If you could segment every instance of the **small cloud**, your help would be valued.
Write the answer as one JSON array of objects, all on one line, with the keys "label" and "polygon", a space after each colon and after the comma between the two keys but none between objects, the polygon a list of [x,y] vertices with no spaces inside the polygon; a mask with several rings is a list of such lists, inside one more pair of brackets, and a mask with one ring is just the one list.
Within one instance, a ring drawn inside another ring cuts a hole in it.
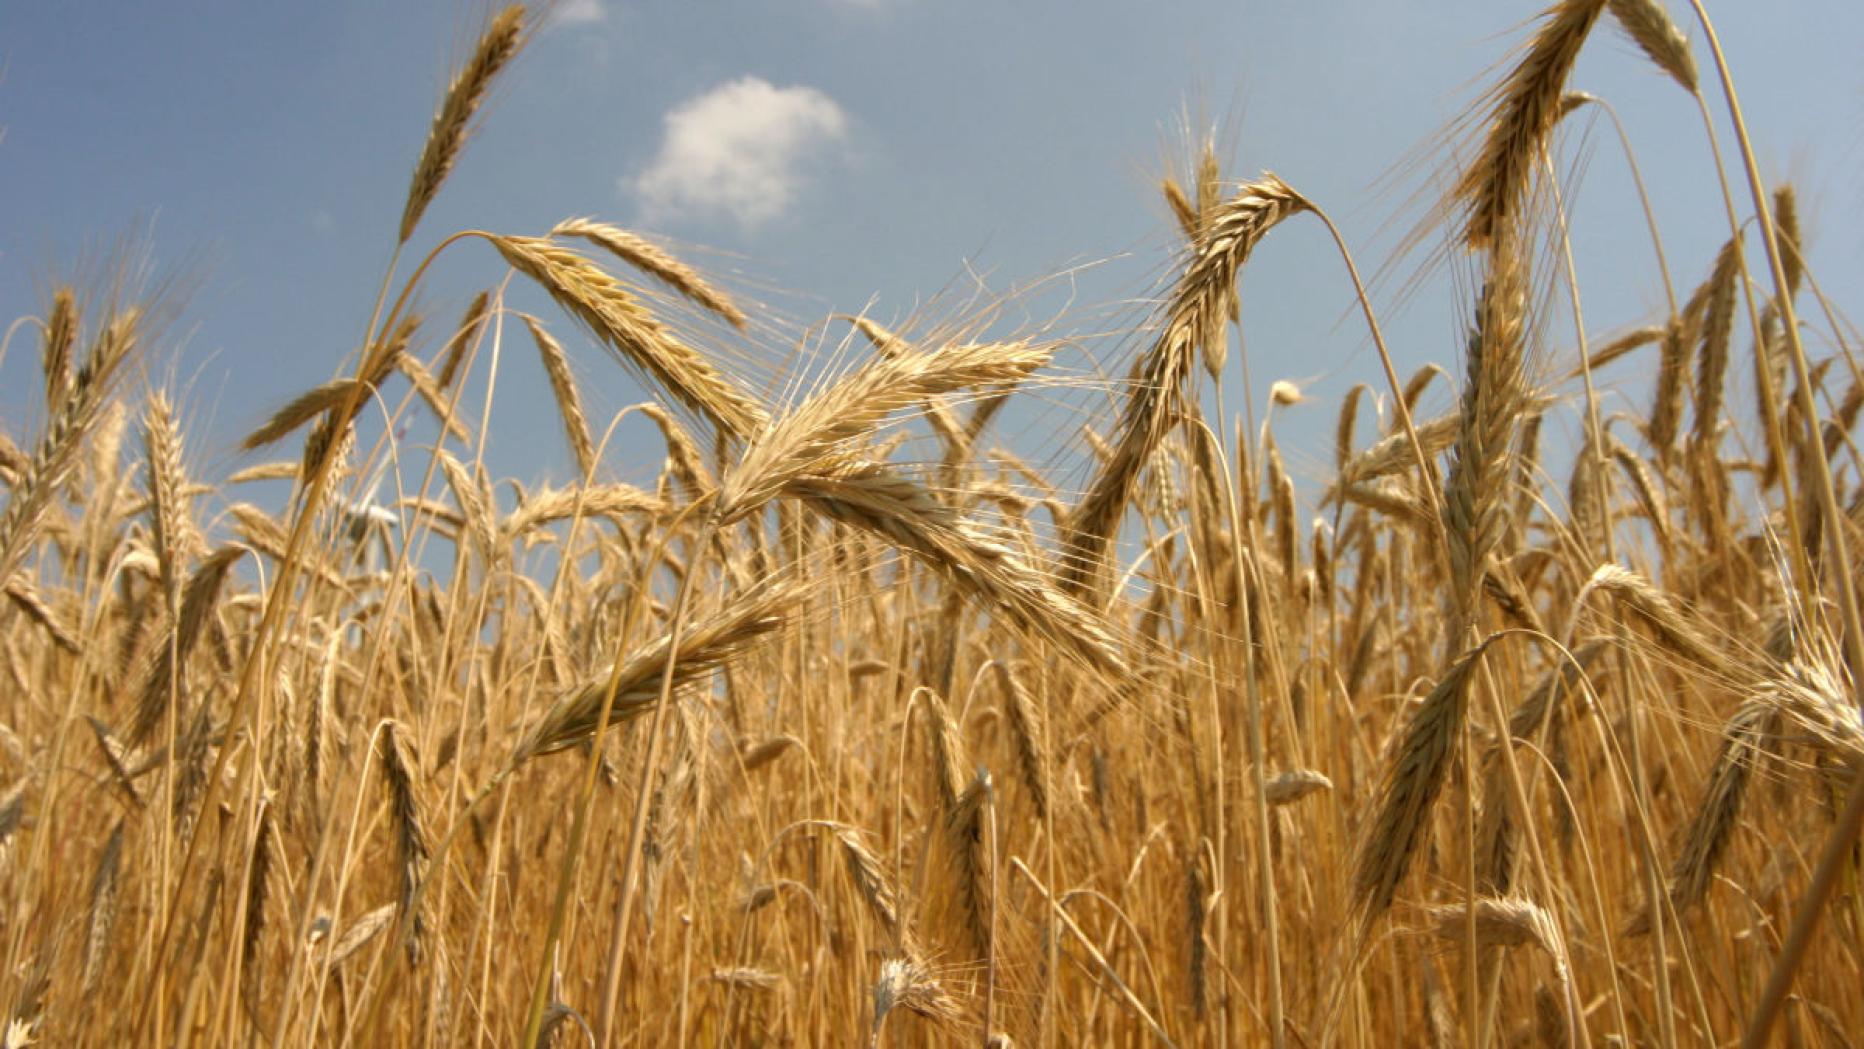
[{"label": "small cloud", "polygon": [[601,0],[564,0],[554,12],[554,16],[561,24],[576,24],[585,25],[605,21],[609,15]]},{"label": "small cloud", "polygon": [[651,219],[691,214],[727,216],[749,230],[779,216],[793,205],[818,161],[849,134],[849,120],[840,106],[826,94],[806,86],[776,87],[761,78],[747,76],[720,85],[671,109],[664,117],[665,136],[657,155],[644,171],[621,183],[636,194]]},{"label": "small cloud", "polygon": [[320,209],[312,212],[309,218],[309,224],[313,231],[320,235],[327,235],[333,232],[335,228],[335,220],[333,215],[328,211]]}]

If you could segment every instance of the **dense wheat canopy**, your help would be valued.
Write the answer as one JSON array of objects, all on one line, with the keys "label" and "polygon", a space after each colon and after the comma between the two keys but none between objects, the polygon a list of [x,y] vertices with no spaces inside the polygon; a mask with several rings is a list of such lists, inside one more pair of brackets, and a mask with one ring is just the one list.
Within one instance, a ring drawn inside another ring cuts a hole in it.
[{"label": "dense wheat canopy", "polygon": [[[1220,130],[1191,123],[1157,177],[1154,292],[1104,309],[1076,298],[1073,275],[932,298],[901,321],[858,304],[803,321],[700,253],[597,213],[518,228],[456,215],[448,196],[503,84],[562,22],[589,23],[600,3],[487,8],[446,79],[405,196],[382,204],[380,292],[327,311],[355,348],[223,443],[171,363],[195,283],[126,248],[91,270],[52,274],[6,337],[32,406],[0,424],[0,1045],[1706,1046],[1851,1046],[1864,1026],[1864,721],[1860,715],[1864,380],[1845,282],[1822,279],[1815,214],[1791,181],[1766,182],[1711,23],[1661,0],[1561,1],[1535,19],[1420,164],[1438,191],[1423,230],[1371,288],[1332,201],[1292,170],[1234,169]],[[1703,119],[1700,177],[1715,200],[1679,251],[1658,219],[1576,236],[1586,162],[1636,165],[1641,132],[1578,72],[1600,50]],[[1337,402],[1242,338],[1251,318],[1324,301],[1247,293],[1286,241],[1319,243],[1363,350]],[[1380,293],[1415,270],[1461,288],[1438,363],[1399,368]],[[663,209],[724,202],[755,226],[797,185],[677,187],[666,158],[651,181]],[[826,95],[744,77],[726,95],[776,106],[823,142],[846,130]],[[1591,328],[1586,290],[1652,258],[1652,306],[1631,324]],[[532,381],[545,424],[502,428],[492,406],[508,382]],[[667,157],[679,154],[714,100],[669,112]]]}]

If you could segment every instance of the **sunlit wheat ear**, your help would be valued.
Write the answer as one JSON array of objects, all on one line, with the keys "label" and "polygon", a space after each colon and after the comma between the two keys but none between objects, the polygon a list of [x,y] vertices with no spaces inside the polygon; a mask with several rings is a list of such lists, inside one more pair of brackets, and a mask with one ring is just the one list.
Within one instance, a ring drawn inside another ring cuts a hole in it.
[{"label": "sunlit wheat ear", "polygon": [[1713,449],[1718,446],[1732,331],[1740,272],[1739,242],[1730,239],[1718,254],[1706,286],[1709,290],[1701,309],[1692,442],[1703,448]]},{"label": "sunlit wheat ear", "polygon": [[0,432],[0,483],[10,488],[14,486],[30,467],[30,459],[5,432]]},{"label": "sunlit wheat ear", "polygon": [[1173,178],[1167,177],[1160,181],[1160,191],[1180,230],[1187,240],[1194,240],[1198,233],[1199,217],[1196,209],[1187,197],[1182,187]]},{"label": "sunlit wheat ear", "polygon": [[1796,296],[1806,273],[1796,191],[1791,183],[1778,186],[1773,195],[1772,206],[1776,237],[1781,250],[1787,297]]},{"label": "sunlit wheat ear", "polygon": [[[1552,917],[1541,906],[1520,897],[1484,897],[1475,901],[1474,918],[1477,947],[1537,947],[1556,959],[1560,957],[1559,939]],[[1465,938],[1470,908],[1464,903],[1430,909],[1433,933],[1440,939],[1455,942]]]},{"label": "sunlit wheat ear", "polygon": [[1691,359],[1689,333],[1682,317],[1664,326],[1653,403],[1645,424],[1646,439],[1661,461],[1668,462],[1674,454],[1675,442],[1679,431],[1686,380]]},{"label": "sunlit wheat ear", "polygon": [[30,546],[37,540],[56,495],[78,463],[81,451],[102,418],[124,364],[141,344],[148,319],[142,306],[125,306],[111,315],[98,331],[71,380],[68,394],[49,420],[26,465],[12,484],[5,510],[0,515],[0,580],[9,579]]},{"label": "sunlit wheat ear", "polygon": [[1609,436],[1608,445],[1613,461],[1617,463],[1631,485],[1633,493],[1661,543],[1668,541],[1669,527],[1669,507],[1668,500],[1646,460],[1617,439]]},{"label": "sunlit wheat ear", "polygon": [[165,395],[158,391],[150,394],[145,404],[143,435],[153,545],[156,551],[165,591],[178,599],[186,560],[197,541],[184,496],[187,480],[181,461],[181,440]]},{"label": "sunlit wheat ear", "polygon": [[53,294],[53,300],[45,318],[41,342],[41,368],[44,382],[47,408],[57,411],[71,383],[72,362],[71,357],[77,334],[79,319],[74,290],[67,286],[61,286]]},{"label": "sunlit wheat ear", "polygon": [[365,385],[354,378],[339,378],[306,391],[278,410],[267,422],[243,439],[241,446],[244,450],[253,450],[274,442],[341,405]]},{"label": "sunlit wheat ear", "polygon": [[312,692],[310,708],[303,727],[302,752],[302,785],[308,814],[313,824],[320,824],[323,818],[324,777],[331,710],[341,665],[342,633],[333,629],[325,643],[316,687]]},{"label": "sunlit wheat ear", "polygon": [[992,778],[987,770],[979,768],[958,796],[943,821],[947,887],[955,904],[956,915],[973,958],[987,957],[991,951],[990,857],[985,836],[985,823],[993,798]]},{"label": "sunlit wheat ear", "polygon": [[548,378],[569,443],[577,462],[580,476],[586,480],[593,476],[596,465],[596,451],[583,408],[579,391],[567,357],[560,343],[532,315],[521,316],[538,350]]},{"label": "sunlit wheat ear", "polygon": [[518,540],[535,529],[579,515],[586,519],[606,518],[618,520],[629,514],[653,515],[666,512],[668,507],[661,499],[630,485],[620,484],[605,484],[576,488],[546,488],[526,497],[497,527],[505,539]]},{"label": "sunlit wheat ear", "polygon": [[880,859],[865,842],[860,832],[854,828],[843,824],[829,824],[837,841],[848,875],[874,918],[895,940],[905,940],[906,931],[902,923],[898,897],[890,882]]},{"label": "sunlit wheat ear", "polygon": [[518,52],[523,44],[526,12],[522,4],[512,4],[493,16],[480,36],[469,58],[455,75],[437,112],[413,173],[399,228],[398,239],[403,244],[410,238],[425,211],[452,170],[470,132],[474,118],[488,94],[493,80]]},{"label": "sunlit wheat ear", "polygon": [[228,474],[226,484],[249,484],[255,481],[289,481],[298,475],[298,463],[283,458],[269,462],[257,462]]},{"label": "sunlit wheat ear", "polygon": [[493,497],[480,465],[464,463],[444,449],[438,449],[436,457],[457,503],[468,533],[488,565],[500,563],[505,551],[491,501]]},{"label": "sunlit wheat ear", "polygon": [[[1334,484],[1323,497],[1323,504],[1335,501],[1340,491],[1349,487],[1412,471],[1415,466],[1415,452],[1406,433],[1399,429],[1387,435],[1358,453],[1350,456],[1341,466]],[[1456,441],[1461,420],[1456,413],[1433,418],[1414,427],[1418,443],[1425,455],[1433,459],[1451,447]]]},{"label": "sunlit wheat ear", "polygon": [[1470,249],[1490,248],[1520,216],[1534,174],[1558,119],[1565,85],[1585,39],[1605,7],[1605,0],[1562,0],[1543,13],[1541,25],[1527,45],[1520,61],[1489,95],[1490,108],[1483,141],[1472,163],[1464,170],[1454,188],[1453,198],[1464,212],[1460,237]]},{"label": "sunlit wheat ear", "polygon": [[703,452],[683,425],[670,413],[656,403],[646,402],[636,408],[660,429],[665,440],[674,477],[686,490],[689,498],[695,498],[717,486]]},{"label": "sunlit wheat ear", "polygon": [[955,809],[966,785],[969,763],[963,737],[947,703],[934,689],[923,688],[917,694],[926,713],[928,738],[933,752],[933,765],[941,807],[948,815]]},{"label": "sunlit wheat ear", "polygon": [[81,983],[84,995],[92,994],[104,969],[109,953],[110,941],[119,908],[119,884],[123,846],[124,824],[120,819],[108,838],[100,855],[92,879]]},{"label": "sunlit wheat ear", "polygon": [[1266,172],[1259,180],[1247,183],[1208,216],[1190,261],[1175,288],[1158,338],[1135,367],[1131,387],[1123,404],[1113,454],[1104,462],[1067,522],[1065,583],[1073,590],[1084,589],[1107,555],[1139,476],[1175,422],[1198,344],[1222,324],[1238,273],[1266,232],[1284,219],[1310,207],[1306,200],[1279,178]]},{"label": "sunlit wheat ear", "polygon": [[1476,593],[1507,531],[1510,503],[1504,498],[1509,482],[1508,461],[1512,451],[1514,431],[1527,400],[1527,276],[1523,248],[1511,231],[1494,242],[1488,258],[1488,274],[1478,300],[1474,327],[1467,340],[1464,386],[1459,407],[1457,435],[1445,484],[1443,508],[1456,635],[1472,623]]},{"label": "sunlit wheat ear", "polygon": [[580,254],[549,238],[488,235],[489,240],[512,267],[546,289],[556,302],[627,363],[642,370],[673,399],[709,420],[724,436],[741,442],[765,427],[769,414],[755,398],[740,389],[700,353],[676,339],[621,283]]},{"label": "sunlit wheat ear", "polygon": [[355,954],[388,926],[396,913],[397,905],[390,902],[356,917],[343,932],[332,940],[320,959],[321,963],[334,968]]},{"label": "sunlit wheat ear", "polygon": [[276,845],[273,811],[271,804],[262,804],[250,854],[245,919],[241,940],[243,964],[244,993],[251,1008],[255,1009],[264,998],[263,961],[259,956],[259,948],[266,924],[266,908],[269,896],[271,873]]},{"label": "sunlit wheat ear", "polygon": [[35,1036],[42,1020],[47,996],[51,988],[52,969],[55,955],[42,945],[34,953],[29,963],[21,964],[11,1009],[11,1018],[4,1030],[7,1041],[6,1049],[22,1049],[35,1044]]},{"label": "sunlit wheat ear", "polygon": [[1347,463],[1352,455],[1360,401],[1370,388],[1363,383],[1356,383],[1342,399],[1336,420],[1334,435],[1334,462],[1336,473],[1344,473]]},{"label": "sunlit wheat ear", "polygon": [[131,756],[126,748],[114,736],[103,722],[94,717],[86,717],[92,731],[93,737],[119,791],[136,806],[140,807],[144,802],[130,769]]},{"label": "sunlit wheat ear", "polygon": [[549,232],[552,237],[579,237],[605,249],[627,264],[654,277],[694,303],[716,314],[741,331],[746,327],[747,319],[741,309],[722,292],[707,282],[699,272],[644,238],[625,229],[583,218],[573,218],[559,223]]},{"label": "sunlit wheat ear", "polygon": [[415,780],[418,765],[411,753],[404,728],[393,719],[384,719],[378,727],[376,749],[394,831],[399,872],[401,920],[406,931],[407,958],[412,966],[421,961],[426,929],[423,915],[416,909],[416,891],[421,882],[429,855],[429,851]]},{"label": "sunlit wheat ear", "polygon": [[784,983],[782,975],[771,971],[746,967],[737,967],[726,969],[714,969],[708,979],[737,988],[765,992],[773,992],[781,989]]},{"label": "sunlit wheat ear", "polygon": [[[617,685],[608,720],[613,726],[649,711],[657,700],[669,652],[668,637],[663,635],[627,656],[618,675],[604,669],[558,699],[518,745],[509,764],[514,768],[534,757],[571,747],[594,737],[611,679]],[[675,657],[674,690],[702,681],[749,651],[779,629],[795,614],[808,590],[800,584],[777,581],[754,593],[736,595],[729,608],[685,628]]]},{"label": "sunlit wheat ear", "polygon": [[1194,1011],[1200,1018],[1207,1014],[1209,997],[1208,963],[1209,943],[1206,931],[1211,908],[1202,854],[1191,854],[1185,864],[1185,907],[1187,968],[1191,984],[1191,998]]},{"label": "sunlit wheat ear", "polygon": [[739,770],[748,775],[776,762],[791,750],[803,748],[802,741],[793,735],[783,734],[745,744],[740,748],[737,763]]},{"label": "sunlit wheat ear", "polygon": [[930,352],[912,352],[880,357],[809,399],[756,436],[721,486],[717,511],[728,522],[762,505],[797,478],[810,473],[831,473],[846,463],[852,443],[866,438],[891,415],[948,392],[1018,381],[1049,361],[1051,349],[1019,343],[952,345]]},{"label": "sunlit wheat ear", "polygon": [[1657,65],[1686,91],[1695,94],[1698,84],[1698,72],[1688,39],[1670,17],[1661,0],[1608,0],[1609,9],[1623,30],[1644,52]]},{"label": "sunlit wheat ear", "polygon": [[321,431],[326,442],[339,427],[346,435],[352,417],[338,419],[338,415],[346,405],[359,412],[363,400],[373,395],[382,382],[390,376],[422,321],[418,314],[410,312],[403,315],[390,335],[367,348],[359,375],[331,380],[301,394],[281,408],[242,441],[241,449],[250,451],[275,442],[322,416],[324,426],[313,433],[313,441]]},{"label": "sunlit wheat ear", "polygon": [[939,502],[925,488],[881,466],[867,463],[830,477],[802,477],[791,483],[787,492],[825,516],[874,535],[920,560],[993,613],[1075,655],[1123,696],[1134,684],[1134,677],[1119,640],[1104,619],[1054,585],[1038,567],[967,518]]},{"label": "sunlit wheat ear", "polygon": [[0,793],[0,872],[8,871],[8,862],[13,844],[13,838],[25,820],[25,794],[30,778],[22,776]]},{"label": "sunlit wheat ear", "polygon": [[923,961],[911,954],[886,958],[881,964],[880,971],[873,988],[874,1018],[871,1044],[878,1045],[880,1032],[887,1018],[897,1009],[918,1015],[941,1029],[950,1030],[957,1028],[963,1021],[963,1009]]},{"label": "sunlit wheat ear", "polygon": [[1315,793],[1333,790],[1334,785],[1329,777],[1315,770],[1303,769],[1278,774],[1265,783],[1265,796],[1269,804],[1275,806],[1287,805]]},{"label": "sunlit wheat ear", "polygon": [[[935,394],[926,398],[918,408],[943,447],[941,483],[948,488],[957,488],[956,474],[969,459],[978,440],[1004,406],[1017,385],[1017,380],[1012,379],[980,387],[970,398],[971,412],[961,420],[946,398]],[[974,362],[996,349],[1012,355],[1032,349],[1027,340],[998,343],[961,343],[930,351],[923,347],[916,347],[863,315],[853,315],[846,318],[872,343],[882,356],[892,360],[930,352],[942,355],[951,353],[953,346]]]},{"label": "sunlit wheat ear", "polygon": [[396,361],[396,368],[407,377],[415,390],[441,425],[446,434],[462,442],[469,440],[470,434],[453,411],[446,393],[421,361],[411,354],[404,354]]},{"label": "sunlit wheat ear", "polygon": [[1344,505],[1359,506],[1387,516],[1412,528],[1425,529],[1434,521],[1429,506],[1412,486],[1401,479],[1355,484],[1329,493]]},{"label": "sunlit wheat ear", "polygon": [[1609,596],[1652,628],[1660,643],[1703,667],[1736,683],[1753,682],[1756,672],[1730,656],[1697,621],[1683,611],[1669,595],[1636,573],[1613,564],[1599,566],[1588,581],[1585,589],[1596,590]]},{"label": "sunlit wheat ear", "polygon": [[182,593],[179,616],[173,625],[173,643],[161,646],[142,681],[138,699],[126,735],[131,746],[142,746],[150,741],[164,722],[175,696],[173,690],[177,676],[185,674],[188,659],[202,636],[218,604],[221,593],[232,567],[248,551],[243,546],[231,544],[221,548],[200,563],[188,579]]},{"label": "sunlit wheat ear", "polygon": [[490,291],[481,291],[472,300],[444,346],[434,377],[435,382],[441,390],[449,390],[458,376],[460,366],[490,316]]},{"label": "sunlit wheat ear", "polygon": [[40,627],[55,644],[70,653],[77,654],[81,649],[78,639],[64,623],[62,619],[45,601],[42,595],[24,575],[16,575],[6,581],[0,592],[28,619]]},{"label": "sunlit wheat ear", "polygon": [[1050,804],[1051,760],[1048,741],[1047,715],[1043,707],[1025,685],[1021,674],[1007,662],[998,659],[992,665],[1005,701],[1019,768],[1039,819],[1048,817]]},{"label": "sunlit wheat ear", "polygon": [[209,708],[202,704],[185,731],[178,736],[177,751],[180,756],[177,769],[170,774],[176,777],[170,814],[178,840],[187,841],[193,833],[201,815],[198,805],[210,771],[209,767],[216,753]]},{"label": "sunlit wheat ear", "polygon": [[1457,753],[1460,727],[1467,708],[1469,679],[1489,640],[1461,654],[1422,702],[1414,708],[1386,769],[1374,816],[1363,830],[1354,865],[1354,902],[1363,927],[1385,913],[1422,842],[1434,804],[1442,790]]},{"label": "sunlit wheat ear", "polygon": [[[1601,368],[1628,355],[1644,346],[1659,343],[1663,340],[1667,329],[1665,325],[1647,325],[1632,329],[1593,349],[1585,362],[1593,369]],[[1578,367],[1568,373],[1568,378],[1575,378],[1584,373]]]},{"label": "sunlit wheat ear", "polygon": [[[1670,901],[1680,914],[1702,900],[1731,843],[1759,758],[1775,748],[1783,724],[1777,706],[1763,699],[1744,703],[1725,725],[1720,746],[1691,819],[1683,834],[1670,874]],[[1649,930],[1652,916],[1642,911],[1633,918],[1626,931],[1628,935],[1641,935]]]}]

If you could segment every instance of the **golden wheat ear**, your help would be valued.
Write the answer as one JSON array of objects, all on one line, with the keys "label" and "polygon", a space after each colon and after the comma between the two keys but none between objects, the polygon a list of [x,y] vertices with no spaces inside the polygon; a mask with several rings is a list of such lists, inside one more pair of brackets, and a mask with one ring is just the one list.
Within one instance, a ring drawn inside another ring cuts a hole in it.
[{"label": "golden wheat ear", "polygon": [[1491,92],[1491,106],[1484,138],[1473,163],[1464,170],[1453,190],[1453,199],[1464,210],[1460,237],[1470,249],[1490,249],[1519,221],[1533,175],[1560,116],[1567,81],[1585,40],[1605,8],[1605,0],[1562,0],[1543,13],[1541,26],[1529,41],[1522,56],[1505,80]]},{"label": "golden wheat ear", "polygon": [[473,120],[483,104],[497,75],[516,55],[525,42],[526,10],[523,4],[511,4],[494,15],[483,30],[469,58],[454,77],[435,116],[413,172],[398,231],[398,242],[407,243],[424,213],[451,172],[469,136]]},{"label": "golden wheat ear", "polygon": [[1689,93],[1696,93],[1698,84],[1698,72],[1688,38],[1671,19],[1661,0],[1609,0],[1608,7],[1623,30],[1653,62]]},{"label": "golden wheat ear", "polygon": [[426,923],[417,893],[429,856],[429,848],[415,779],[419,766],[413,755],[405,728],[392,719],[384,719],[378,727],[376,750],[394,825],[401,892],[399,907],[409,965],[419,965],[426,937]]},{"label": "golden wheat ear", "polygon": [[1297,192],[1273,173],[1246,184],[1204,216],[1199,240],[1169,302],[1162,332],[1134,369],[1132,388],[1122,406],[1113,454],[1106,459],[1066,522],[1064,583],[1074,593],[1086,590],[1107,557],[1140,475],[1177,421],[1197,348],[1220,336],[1238,274],[1261,239],[1279,222],[1312,206]]},{"label": "golden wheat ear", "polygon": [[768,425],[769,413],[763,405],[693,347],[687,345],[661,324],[630,290],[584,256],[551,238],[485,235],[509,265],[544,288],[561,307],[628,364],[638,368],[668,395],[710,421],[724,437],[741,443]]},{"label": "golden wheat ear", "polygon": [[562,221],[549,232],[551,237],[579,237],[607,250],[618,259],[653,277],[692,302],[722,318],[742,332],[749,321],[740,307],[696,270],[645,238],[622,228],[588,219],[576,218]]}]

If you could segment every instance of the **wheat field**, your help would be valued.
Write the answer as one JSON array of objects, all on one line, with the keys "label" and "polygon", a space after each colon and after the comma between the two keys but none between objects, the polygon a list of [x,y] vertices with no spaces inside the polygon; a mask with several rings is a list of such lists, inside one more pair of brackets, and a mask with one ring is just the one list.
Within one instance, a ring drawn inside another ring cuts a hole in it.
[{"label": "wheat field", "polygon": [[[591,217],[523,233],[423,226],[491,92],[548,14],[513,4],[488,16],[447,89],[419,154],[365,338],[327,381],[277,408],[218,477],[179,393],[131,381],[165,338],[172,288],[137,279],[49,284],[43,311],[13,325],[8,350],[40,355],[43,411],[0,428],[0,1003],[4,1045],[351,1046],[555,1045],[1854,1046],[1864,1034],[1864,755],[1856,545],[1864,541],[1864,469],[1852,434],[1864,400],[1854,329],[1804,260],[1794,187],[1762,183],[1707,16],[1678,23],[1659,0],[1561,0],[1525,29],[1442,166],[1428,240],[1470,273],[1457,358],[1400,376],[1331,207],[1271,173],[1227,173],[1209,136],[1160,185],[1178,248],[1157,308],[1094,348],[1099,375],[1057,361],[1081,347],[992,303],[895,325],[839,314],[802,333],[650,238]],[[1639,326],[1554,345],[1550,319],[1582,316],[1557,145],[1567,120],[1604,104],[1567,83],[1578,54],[1616,33],[1735,140],[1714,142],[1724,247],[1711,258],[1666,258],[1656,226],[1620,230],[1625,250],[1655,251],[1668,304]],[[1328,479],[1305,487],[1276,443],[1276,412],[1306,398],[1278,381],[1244,414],[1207,397],[1237,360],[1238,278],[1258,244],[1302,223],[1331,234],[1379,367],[1338,405]],[[1084,470],[1017,456],[995,428],[1049,391],[1088,386],[1115,406],[1063,434]],[[501,436],[470,380],[496,367],[543,369],[562,430]],[[618,363],[653,395],[622,413],[651,421],[660,442],[623,448],[583,387]],[[564,441],[579,483],[488,476],[485,450],[499,440]],[[471,255],[489,289],[457,312],[423,312],[431,261]],[[758,346],[814,338],[814,361],[785,372]],[[1637,414],[1602,410],[1602,377],[1647,392]],[[432,422],[436,444],[397,443],[396,420]],[[518,287],[542,293],[556,311],[525,314],[506,299]],[[610,479],[622,460],[654,473],[639,487]],[[1453,390],[1448,412],[1424,412],[1431,386]]]}]

